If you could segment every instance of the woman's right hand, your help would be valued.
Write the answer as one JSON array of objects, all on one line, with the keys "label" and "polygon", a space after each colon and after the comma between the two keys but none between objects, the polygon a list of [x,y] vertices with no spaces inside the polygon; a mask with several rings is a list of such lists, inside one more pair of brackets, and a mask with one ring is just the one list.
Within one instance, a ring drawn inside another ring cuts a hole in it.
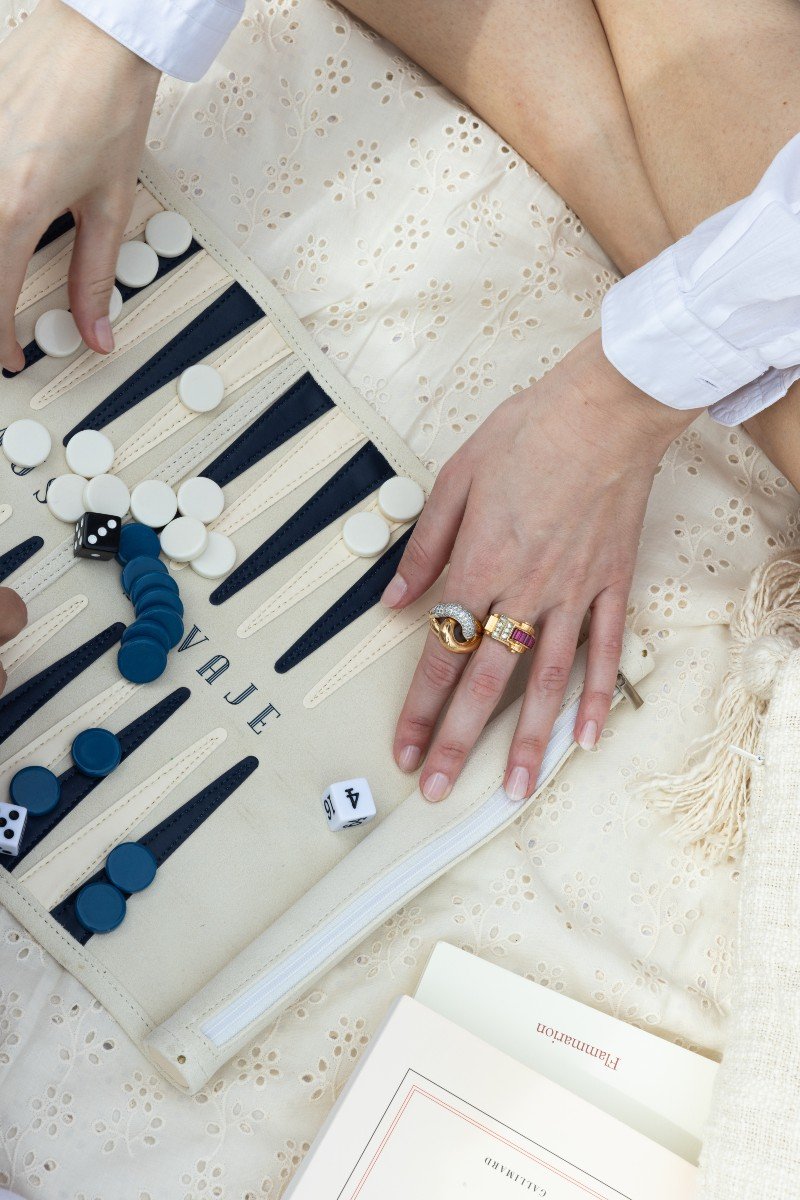
[{"label": "woman's right hand", "polygon": [[114,348],[108,313],[119,246],[131,208],[141,155],[160,72],[59,0],[41,0],[33,14],[0,45],[0,362],[7,370],[18,371],[25,361],[14,328],[14,312],[28,264],[37,242],[52,220],[69,210],[75,218],[76,233],[69,274],[69,304],[86,346],[103,353]]}]

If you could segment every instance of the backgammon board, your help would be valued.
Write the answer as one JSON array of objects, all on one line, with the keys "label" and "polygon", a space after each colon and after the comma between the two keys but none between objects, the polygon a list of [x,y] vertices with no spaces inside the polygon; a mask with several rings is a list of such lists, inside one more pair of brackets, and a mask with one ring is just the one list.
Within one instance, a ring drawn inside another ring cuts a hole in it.
[{"label": "backgammon board", "polygon": [[[48,431],[52,448],[34,467],[0,457],[0,578],[28,604],[29,624],[2,652],[9,682],[0,703],[0,802],[10,802],[14,778],[27,767],[44,768],[59,784],[55,805],[29,815],[16,855],[0,854],[0,899],[45,947],[95,994],[174,1085],[193,1093],[278,1011],[395,909],[520,813],[499,787],[519,703],[513,690],[484,734],[446,803],[429,805],[391,757],[394,726],[425,637],[436,588],[402,613],[379,603],[413,527],[413,520],[389,520],[389,545],[368,557],[353,552],[341,528],[355,512],[379,513],[379,489],[398,475],[429,492],[434,479],[400,437],[345,380],[273,286],[146,159],[125,239],[141,243],[149,220],[163,211],[181,213],[192,225],[189,245],[159,258],[151,281],[120,281],[115,351],[102,357],[81,346],[60,358],[44,353],[33,333],[43,313],[64,307],[71,242],[70,221],[55,223],[33,258],[20,299],[16,328],[26,349],[26,369],[2,382],[4,433],[15,422],[33,420]],[[129,628],[138,617],[118,559],[76,555],[75,528],[54,514],[52,482],[70,471],[65,446],[86,430],[105,435],[114,447],[110,473],[131,491],[150,481],[177,492],[188,479],[210,479],[225,496],[221,513],[208,518],[207,529],[236,550],[232,567],[211,577],[162,553],[159,568],[180,600],[180,622],[161,671],[141,681],[119,650],[139,644]],[[115,848],[132,843],[145,849],[156,866],[147,887],[128,891],[123,917],[106,931],[88,926],[78,897],[113,877]],[[373,820],[332,830],[322,800],[331,782],[366,779],[377,809]],[[539,782],[543,786],[572,750],[572,724],[584,667],[580,651]],[[120,747],[119,763],[105,773],[88,774],[72,751],[76,736],[89,729],[111,731]],[[214,408],[188,407],[180,395],[186,371],[209,364],[225,386]],[[651,669],[646,650],[629,634],[621,668],[634,684]]]}]

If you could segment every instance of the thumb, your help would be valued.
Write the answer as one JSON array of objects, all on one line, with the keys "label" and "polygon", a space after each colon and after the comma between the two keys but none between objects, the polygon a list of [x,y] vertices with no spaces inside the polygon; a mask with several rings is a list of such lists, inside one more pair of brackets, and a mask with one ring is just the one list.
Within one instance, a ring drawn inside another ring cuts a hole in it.
[{"label": "thumb", "polygon": [[115,347],[109,314],[111,295],[115,282],[115,269],[128,212],[121,208],[97,210],[87,206],[75,212],[76,232],[69,274],[69,290],[70,308],[82,337],[87,346],[100,353],[108,353]]}]

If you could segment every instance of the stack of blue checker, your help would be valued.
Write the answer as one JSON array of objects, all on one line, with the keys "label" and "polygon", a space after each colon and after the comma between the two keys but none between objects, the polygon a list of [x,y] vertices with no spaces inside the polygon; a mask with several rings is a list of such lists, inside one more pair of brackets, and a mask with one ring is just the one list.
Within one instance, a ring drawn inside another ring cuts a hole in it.
[{"label": "stack of blue checker", "polygon": [[118,667],[123,677],[134,683],[150,682],[161,676],[166,668],[168,652],[182,639],[184,629],[183,620],[184,608],[179,596],[179,587],[159,557],[160,545],[158,535],[150,527],[133,522],[123,526],[117,559],[123,566],[121,578],[123,589],[135,607],[136,619],[123,633],[117,657]]}]

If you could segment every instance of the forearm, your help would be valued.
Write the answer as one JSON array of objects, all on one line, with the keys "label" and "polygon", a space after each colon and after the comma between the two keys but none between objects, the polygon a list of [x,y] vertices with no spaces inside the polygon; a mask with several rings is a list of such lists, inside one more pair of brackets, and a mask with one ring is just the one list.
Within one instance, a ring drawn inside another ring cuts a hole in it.
[{"label": "forearm", "polygon": [[744,428],[782,474],[800,491],[800,382],[794,384],[781,399],[744,422]]}]

